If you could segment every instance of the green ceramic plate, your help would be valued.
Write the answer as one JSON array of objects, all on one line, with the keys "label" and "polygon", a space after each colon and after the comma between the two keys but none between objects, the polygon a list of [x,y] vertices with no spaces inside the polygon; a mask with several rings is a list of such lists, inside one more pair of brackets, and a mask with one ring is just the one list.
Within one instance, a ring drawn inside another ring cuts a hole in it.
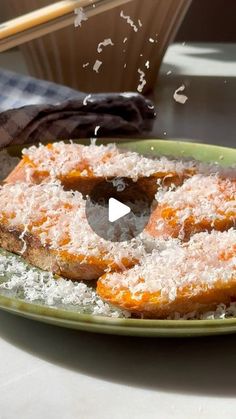
[{"label": "green ceramic plate", "polygon": [[[231,318],[219,320],[155,320],[127,319],[123,318],[115,319],[106,317],[83,314],[77,310],[56,307],[52,308],[41,304],[35,304],[28,302],[20,296],[16,297],[12,297],[0,290],[0,308],[19,315],[43,322],[65,327],[82,330],[101,333],[138,336],[149,336],[176,337],[210,335],[232,333],[236,332],[236,318]],[[187,157],[194,158],[201,161],[208,162],[217,162],[223,166],[233,166],[236,162],[236,149],[232,149],[208,145],[189,143],[179,141],[145,140],[122,142],[122,147],[128,148],[145,154],[164,155],[182,158]],[[21,148],[17,146],[9,148],[10,155],[19,155]]]}]

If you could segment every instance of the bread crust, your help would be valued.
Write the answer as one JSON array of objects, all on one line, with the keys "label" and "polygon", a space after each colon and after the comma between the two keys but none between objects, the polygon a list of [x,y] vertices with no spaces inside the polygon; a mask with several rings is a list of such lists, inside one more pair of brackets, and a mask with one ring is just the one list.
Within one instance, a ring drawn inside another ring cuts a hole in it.
[{"label": "bread crust", "polygon": [[48,246],[43,246],[38,238],[33,235],[26,232],[22,240],[22,231],[15,229],[10,229],[6,226],[0,224],[0,246],[9,251],[17,254],[23,256],[26,261],[33,265],[46,271],[49,271],[55,274],[74,280],[91,280],[96,279],[104,273],[106,263],[100,263],[99,260],[94,258],[94,262],[93,263],[90,258],[89,262],[78,260],[69,260],[64,254],[64,256],[58,251],[54,251]]}]

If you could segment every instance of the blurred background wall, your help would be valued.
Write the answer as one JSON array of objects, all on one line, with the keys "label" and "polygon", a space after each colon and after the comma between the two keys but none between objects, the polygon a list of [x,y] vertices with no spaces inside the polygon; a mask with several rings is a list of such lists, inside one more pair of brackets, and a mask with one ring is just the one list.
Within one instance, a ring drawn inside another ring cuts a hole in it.
[{"label": "blurred background wall", "polygon": [[206,41],[211,42],[236,42],[236,26],[235,22],[236,12],[236,0],[193,0],[191,5],[180,28],[175,40],[179,42],[181,41],[202,42]]}]

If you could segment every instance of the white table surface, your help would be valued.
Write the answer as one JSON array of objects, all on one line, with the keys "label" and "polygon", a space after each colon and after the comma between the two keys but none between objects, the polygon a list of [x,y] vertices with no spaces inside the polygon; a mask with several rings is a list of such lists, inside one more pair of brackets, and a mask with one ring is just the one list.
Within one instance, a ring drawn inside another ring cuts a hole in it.
[{"label": "white table surface", "polygon": [[[236,418],[236,335],[207,338],[183,339],[167,339],[135,338],[100,335],[68,330],[42,324],[0,312],[0,419],[39,419],[43,418],[52,419],[145,419],[232,419]],[[203,46],[174,45],[169,50],[164,62],[155,95],[159,110],[153,135],[165,137],[182,137],[215,143],[235,146],[235,125],[236,105],[235,96],[236,82],[235,45],[201,47]],[[184,105],[176,104],[172,97],[175,89],[183,83],[187,86],[186,93],[190,100]],[[5,60],[6,55],[1,55],[0,65],[8,66],[9,60]],[[172,70],[172,75],[166,76],[168,70]],[[18,66],[23,65],[18,57]]]}]

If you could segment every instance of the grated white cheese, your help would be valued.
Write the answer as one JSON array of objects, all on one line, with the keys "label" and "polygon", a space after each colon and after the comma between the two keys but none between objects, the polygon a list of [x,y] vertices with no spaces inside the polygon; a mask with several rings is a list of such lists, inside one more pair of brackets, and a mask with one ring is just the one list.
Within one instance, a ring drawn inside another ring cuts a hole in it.
[{"label": "grated white cheese", "polygon": [[145,75],[144,71],[143,71],[140,69],[138,69],[138,72],[140,76],[140,83],[137,88],[138,92],[142,93],[140,92],[142,92],[144,87],[146,84]]},{"label": "grated white cheese", "polygon": [[102,61],[98,60],[96,60],[94,64],[93,69],[96,73],[98,73],[100,68],[102,64]]},{"label": "grated white cheese", "polygon": [[[174,190],[167,190],[164,188],[160,187],[155,197],[156,201],[161,205],[175,210],[174,217],[180,225],[184,223],[184,221],[193,217],[195,223],[199,223],[204,220],[209,222],[213,227],[216,220],[223,220],[227,217],[236,222],[236,182],[233,182],[229,179],[222,179],[217,175],[206,176],[201,174],[197,174],[185,181],[183,185]],[[157,220],[157,230],[159,224],[163,220]]]},{"label": "grated white cheese", "polygon": [[[99,165],[103,159],[107,157],[107,155],[119,154],[117,147],[113,144],[97,146],[95,145],[85,146],[71,142],[69,145],[63,142],[52,143],[50,147],[42,145],[37,146],[33,146],[27,149],[23,149],[22,154],[26,157],[36,166],[39,171],[48,172],[51,177],[56,176],[62,176],[68,174],[74,170],[80,171],[85,169],[89,166],[91,170]],[[91,94],[84,99],[84,104],[92,100]]]},{"label": "grated white cheese", "polygon": [[82,21],[84,21],[88,20],[88,19],[85,13],[84,12],[83,8],[76,8],[74,11],[74,12],[76,15],[75,19],[74,20],[74,26],[76,27],[80,27],[82,23]]},{"label": "grated white cheese", "polygon": [[103,51],[103,47],[110,46],[108,45],[113,46],[114,46],[114,44],[111,39],[112,38],[107,38],[109,39],[104,39],[104,41],[100,42],[98,45],[97,49],[98,53],[101,53]]},{"label": "grated white cheese", "polygon": [[236,319],[236,302],[232,302],[228,305],[226,305],[222,303],[218,305],[214,311],[207,311],[203,313],[202,313],[195,311],[188,313],[187,313],[183,315],[177,312],[176,312],[166,318],[169,320],[222,320],[226,318],[230,318],[235,317]]},{"label": "grated white cheese", "polygon": [[[154,293],[159,292],[162,300],[168,303],[176,300],[184,288],[189,287],[189,293],[196,296],[213,288],[221,281],[223,289],[233,282],[236,283],[236,230],[230,229],[228,232],[222,232],[200,233],[193,236],[188,243],[181,244],[177,239],[171,239],[166,241],[164,250],[160,251],[154,249],[152,253],[143,258],[140,264],[129,270],[125,274],[115,273],[108,274],[102,281],[107,282],[109,288],[118,289],[128,289],[132,295],[137,297],[139,293],[147,292]],[[223,254],[229,255],[225,258],[219,256]]]},{"label": "grated white cheese", "polygon": [[30,266],[18,257],[7,253],[0,253],[0,292],[3,294],[17,297],[30,302],[34,302],[56,308],[61,308],[74,311],[96,315],[106,316],[114,318],[131,317],[128,312],[117,309],[102,301],[93,288],[82,282],[76,282],[59,278],[55,279],[51,273],[45,272]]},{"label": "grated white cheese", "polygon": [[83,64],[83,68],[85,68],[89,66],[89,62]]},{"label": "grated white cheese", "polygon": [[98,176],[111,177],[130,177],[133,181],[137,181],[141,177],[148,177],[155,174],[158,175],[158,173],[165,173],[167,177],[169,173],[174,173],[183,174],[184,170],[192,169],[196,168],[196,162],[187,162],[172,160],[170,160],[165,157],[154,159],[149,158],[142,156],[137,153],[133,152],[127,152],[123,154],[116,154],[112,155],[110,159],[105,162],[101,165],[99,165],[94,169],[94,173]]},{"label": "grated white cheese", "polygon": [[156,42],[155,41],[153,38],[149,38],[149,42],[152,43]]},{"label": "grated white cheese", "polygon": [[175,101],[181,104],[185,104],[188,99],[189,98],[185,95],[179,93],[182,92],[185,90],[185,86],[183,85],[181,85],[174,93],[173,97]]},{"label": "grated white cheese", "polygon": [[94,135],[97,136],[98,132],[101,127],[102,126],[96,126],[95,128]]},{"label": "grated white cheese", "polygon": [[138,29],[137,24],[136,26],[133,20],[132,20],[130,16],[126,15],[128,16],[124,15],[124,11],[122,10],[121,9],[120,16],[122,18],[133,28],[134,32],[138,32]]},{"label": "grated white cheese", "polygon": [[87,106],[88,103],[92,97],[92,95],[90,94],[86,96],[83,101],[83,105],[86,106]]},{"label": "grated white cheese", "polygon": [[[51,177],[59,176],[64,176],[75,170],[82,171],[88,167],[94,176],[113,177],[128,177],[135,181],[140,177],[148,177],[156,173],[177,173],[182,174],[185,170],[192,169],[197,167],[196,162],[191,161],[185,162],[178,160],[170,160],[165,157],[157,158],[147,158],[135,152],[128,151],[123,153],[118,149],[116,144],[112,144],[96,146],[96,145],[85,146],[75,143],[67,144],[63,142],[52,143],[50,148],[44,145],[34,146],[23,150],[23,156],[25,156],[36,166],[38,171],[48,172]],[[122,96],[132,97],[135,93],[126,93]],[[35,171],[32,167],[31,172]]]},{"label": "grated white cheese", "polygon": [[[58,252],[59,256],[61,252],[66,252],[74,256],[82,257],[85,262],[87,257],[95,257],[101,260],[107,261],[111,260],[121,267],[123,259],[131,260],[135,259],[139,260],[145,253],[145,244],[138,238],[119,243],[107,241],[98,236],[92,229],[88,223],[87,218],[93,221],[92,225],[104,230],[107,230],[107,212],[106,208],[98,205],[86,210],[86,202],[78,191],[64,191],[59,182],[55,183],[51,182],[46,184],[32,185],[22,183],[0,186],[0,222],[4,223],[8,229],[16,229],[22,231],[24,236],[26,232],[30,233],[39,239],[42,245]],[[115,231],[118,237],[125,238],[126,231],[125,226],[121,224]],[[4,220],[7,215],[7,221]]]}]

